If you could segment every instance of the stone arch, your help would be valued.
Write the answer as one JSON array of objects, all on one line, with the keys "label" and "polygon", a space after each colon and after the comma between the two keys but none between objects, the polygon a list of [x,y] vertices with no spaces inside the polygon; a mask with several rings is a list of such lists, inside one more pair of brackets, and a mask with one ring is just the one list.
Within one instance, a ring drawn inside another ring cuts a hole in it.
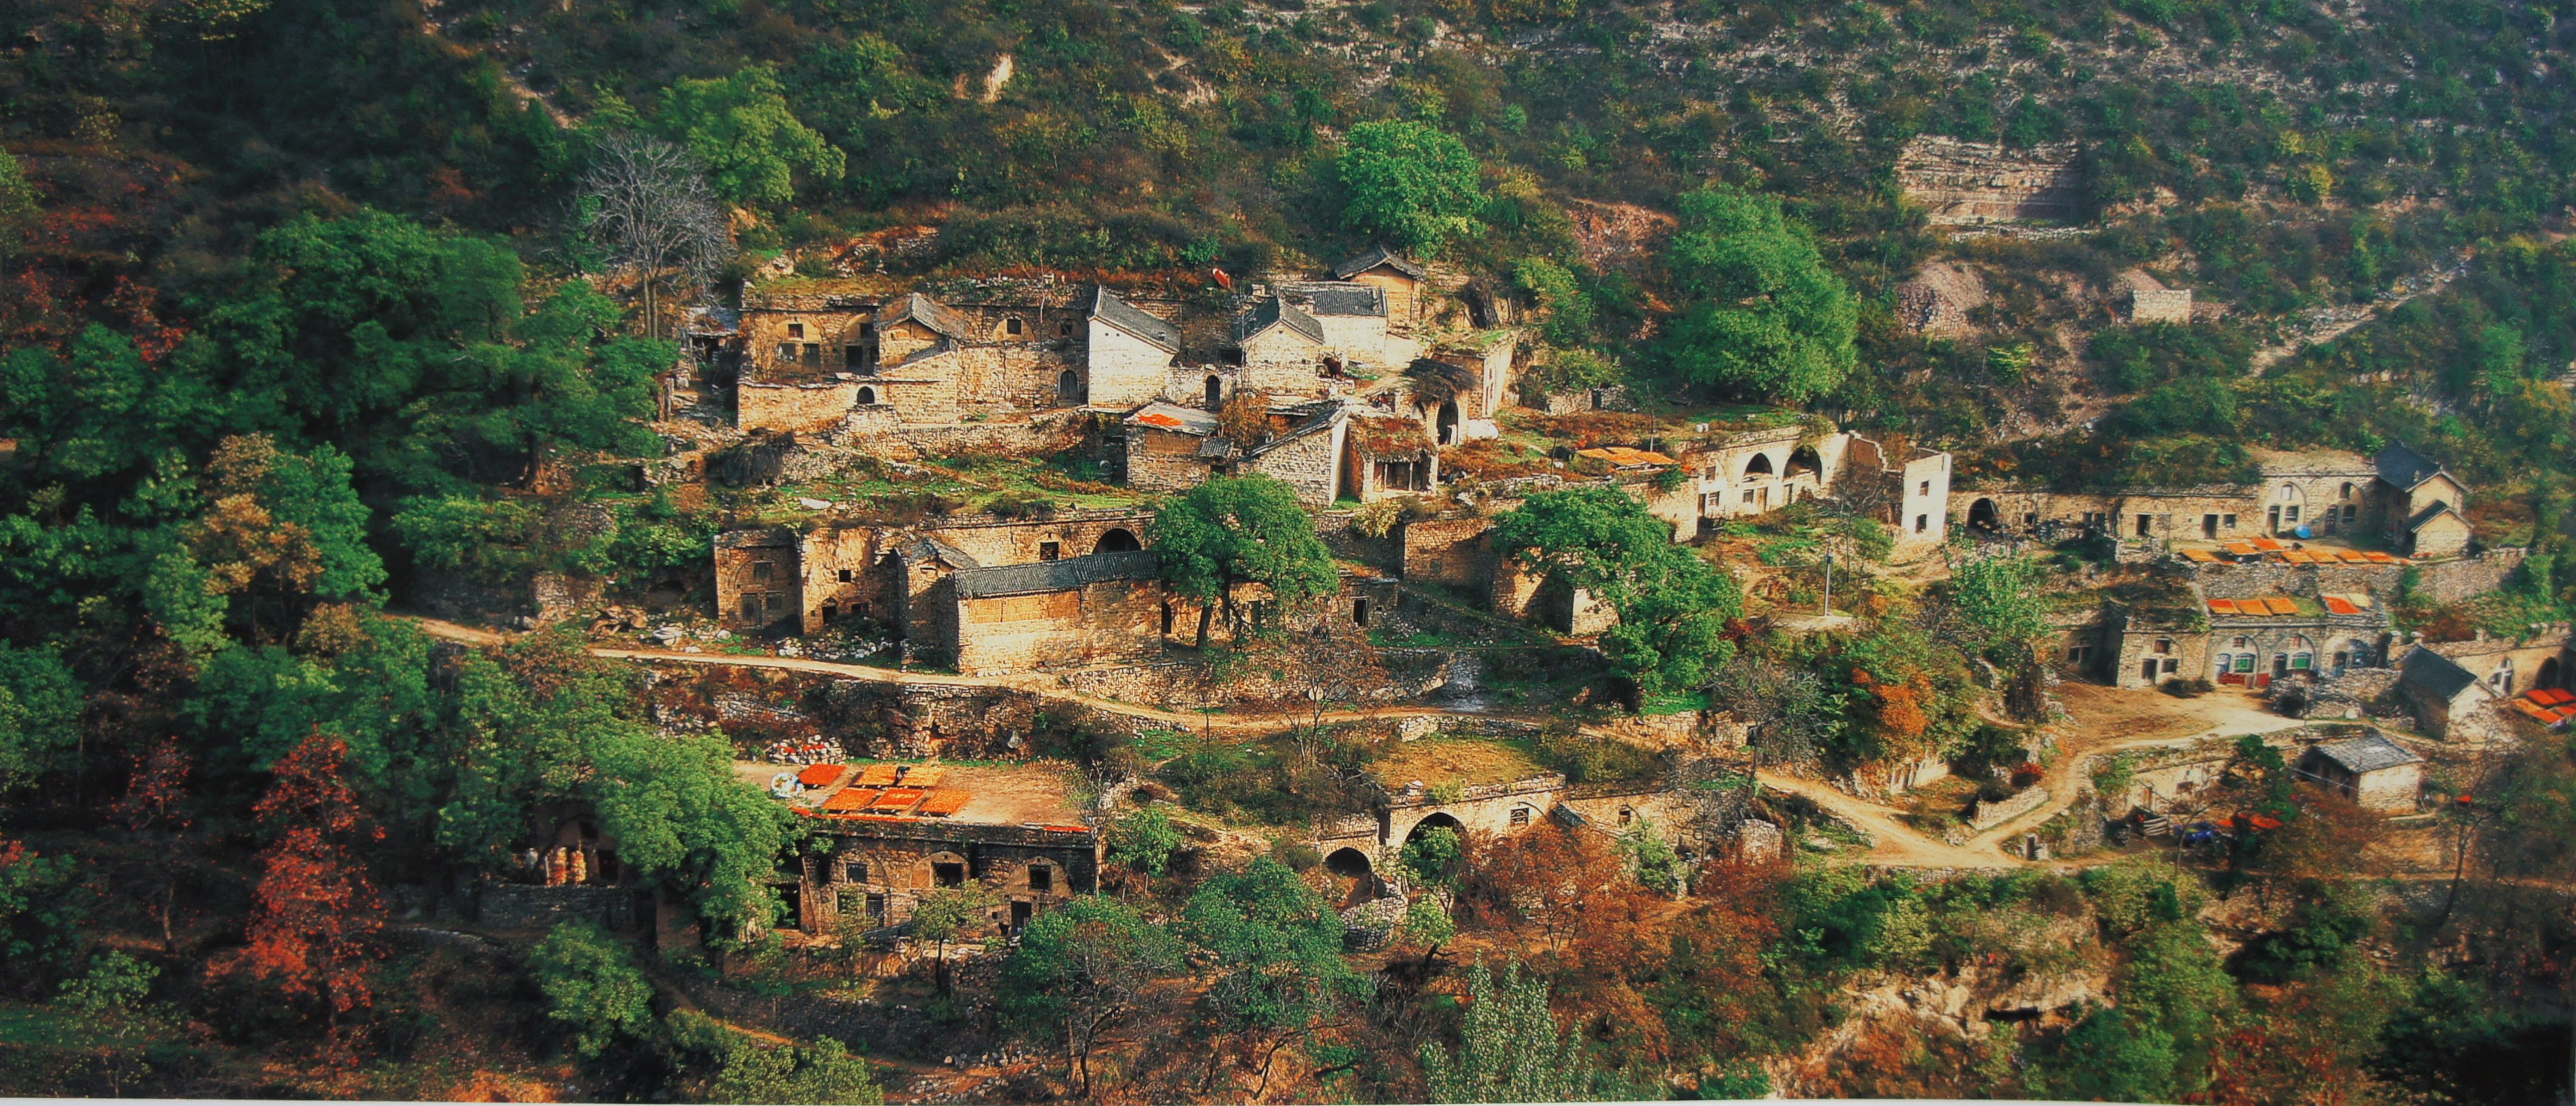
[{"label": "stone arch", "polygon": [[2283,483],[2275,489],[2273,500],[2284,505],[2301,505],[2305,503],[2304,491],[2293,483]]},{"label": "stone arch", "polygon": [[1073,370],[1069,368],[1060,372],[1057,379],[1057,389],[1060,399],[1067,402],[1081,402],[1084,398],[1084,389],[1079,375]]},{"label": "stone arch", "polygon": [[1373,863],[1369,855],[1359,849],[1345,846],[1330,853],[1323,860],[1328,871],[1345,878],[1365,878],[1373,874]]},{"label": "stone arch", "polygon": [[1794,478],[1799,476],[1820,477],[1822,466],[1821,457],[1814,447],[1802,445],[1793,450],[1787,458],[1783,470],[1784,477]]},{"label": "stone arch", "polygon": [[1103,533],[1096,542],[1092,552],[1096,554],[1105,553],[1135,551],[1143,548],[1137,535],[1130,530],[1122,527],[1114,527]]},{"label": "stone arch", "polygon": [[1445,811],[1433,811],[1414,822],[1403,838],[1403,843],[1409,844],[1431,828],[1446,828],[1464,838],[1466,831],[1464,825],[1457,817]]},{"label": "stone arch", "polygon": [[1971,504],[1968,514],[1968,522],[1971,527],[1988,530],[1998,529],[2000,524],[2000,512],[1996,501],[1987,497],[1980,497]]},{"label": "stone arch", "polygon": [[1774,476],[1777,470],[1767,453],[1755,452],[1746,462],[1741,474],[1741,480],[1751,480],[1758,476]]},{"label": "stone arch", "polygon": [[1223,382],[1219,376],[1211,374],[1206,377],[1204,383],[1205,407],[1212,411],[1221,407],[1223,399]]},{"label": "stone arch", "polygon": [[856,401],[859,406],[872,406],[878,403],[876,389],[871,386],[862,386],[857,393]]},{"label": "stone arch", "polygon": [[1457,444],[1461,414],[1457,402],[1453,399],[1442,402],[1436,416],[1436,440],[1440,445],[1445,446]]},{"label": "stone arch", "polygon": [[2555,688],[2560,687],[2564,678],[2564,667],[2558,658],[2551,657],[2543,660],[2537,670],[2535,687],[2544,688]]}]

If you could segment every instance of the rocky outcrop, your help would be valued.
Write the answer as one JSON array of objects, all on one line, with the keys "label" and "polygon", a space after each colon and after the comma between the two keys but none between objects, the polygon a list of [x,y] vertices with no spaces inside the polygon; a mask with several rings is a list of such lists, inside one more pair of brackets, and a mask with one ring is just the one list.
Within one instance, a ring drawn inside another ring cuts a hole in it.
[{"label": "rocky outcrop", "polygon": [[2084,177],[2073,144],[2049,144],[2022,150],[1928,135],[1911,142],[1898,159],[1897,172],[1907,199],[1928,209],[1930,223],[1941,225],[2023,221],[2073,222],[2082,217]]}]

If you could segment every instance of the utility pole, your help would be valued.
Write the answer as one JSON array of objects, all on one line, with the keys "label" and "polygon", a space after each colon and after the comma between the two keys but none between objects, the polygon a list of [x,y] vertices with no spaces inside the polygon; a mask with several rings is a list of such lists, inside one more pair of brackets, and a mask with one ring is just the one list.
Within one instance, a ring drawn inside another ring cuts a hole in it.
[{"label": "utility pole", "polygon": [[1823,555],[1824,578],[1823,615],[1830,619],[1833,613],[1831,605],[1831,596],[1833,556],[1829,550]]}]

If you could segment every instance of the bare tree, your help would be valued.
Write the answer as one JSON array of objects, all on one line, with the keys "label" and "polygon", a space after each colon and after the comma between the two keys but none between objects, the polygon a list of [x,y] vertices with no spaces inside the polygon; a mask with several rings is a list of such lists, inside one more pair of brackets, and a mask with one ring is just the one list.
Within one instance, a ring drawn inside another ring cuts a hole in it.
[{"label": "bare tree", "polygon": [[683,295],[700,291],[736,253],[728,218],[708,185],[703,168],[683,148],[657,139],[620,133],[603,140],[580,184],[577,230],[602,252],[609,267],[635,280],[641,294],[646,335],[658,337],[663,332],[659,312],[664,293]]}]

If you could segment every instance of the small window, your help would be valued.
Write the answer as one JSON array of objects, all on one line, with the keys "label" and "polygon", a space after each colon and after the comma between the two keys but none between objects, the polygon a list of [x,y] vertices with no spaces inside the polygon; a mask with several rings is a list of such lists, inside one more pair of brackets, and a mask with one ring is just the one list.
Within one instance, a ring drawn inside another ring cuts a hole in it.
[{"label": "small window", "polygon": [[853,569],[846,568],[838,569],[837,578],[839,581],[844,583],[853,582],[855,573]]},{"label": "small window", "polygon": [[850,609],[853,616],[859,618],[868,618],[871,613],[871,605],[866,602],[860,602],[853,605]]},{"label": "small window", "polygon": [[775,568],[774,562],[760,561],[753,564],[753,579],[757,582],[769,582],[774,578]]},{"label": "small window", "polygon": [[1020,336],[1023,332],[1023,322],[1018,316],[1005,319],[1005,334],[1012,336]]},{"label": "small window", "polygon": [[791,342],[782,342],[777,344],[775,354],[776,360],[783,362],[793,362],[797,357],[798,344]]},{"label": "small window", "polygon": [[868,893],[866,897],[866,916],[882,925],[887,917],[887,896],[883,893]]},{"label": "small window", "polygon": [[1520,828],[1528,826],[1531,820],[1531,808],[1524,806],[1519,806],[1512,809],[1509,816],[1509,825],[1514,828]]},{"label": "small window", "polygon": [[1928,515],[1918,514],[1914,519],[1913,532],[1920,534],[1928,532]]},{"label": "small window", "polygon": [[1633,809],[1626,807],[1621,807],[1617,812],[1617,824],[1623,826],[1631,825],[1635,817]]},{"label": "small window", "polygon": [[2155,644],[2154,651],[2160,655],[2171,654],[2174,650],[2174,643],[2172,639],[2158,639]]},{"label": "small window", "polygon": [[2222,517],[2222,525],[2225,529],[2232,530],[2238,527],[2238,516],[2235,514],[2224,514]]},{"label": "small window", "polygon": [[844,368],[855,371],[867,367],[868,361],[866,347],[854,345],[844,347]]},{"label": "small window", "polygon": [[2240,635],[2233,638],[2231,644],[2232,648],[2237,649],[2245,649],[2250,647],[2250,637]]},{"label": "small window", "polygon": [[1054,886],[1053,868],[1045,865],[1032,865],[1028,870],[1028,886],[1032,891],[1043,892],[1051,891]]},{"label": "small window", "polygon": [[834,600],[827,600],[821,605],[820,614],[822,622],[828,624],[834,621],[838,613],[838,603]]},{"label": "small window", "polygon": [[960,887],[965,881],[965,866],[961,863],[933,863],[932,870],[934,884],[939,887]]},{"label": "small window", "polygon": [[1755,497],[1755,493],[1751,490],[1746,490],[1741,493],[1740,503],[1748,505],[1753,504]]},{"label": "small window", "polygon": [[2347,482],[2341,485],[2340,492],[2340,498],[2344,500],[2349,500],[2353,498],[2355,494],[2356,488],[2353,483]]},{"label": "small window", "polygon": [[1931,485],[1930,481],[1924,481],[1919,484],[1918,495],[1927,497],[1930,493]]},{"label": "small window", "polygon": [[1058,541],[1043,541],[1039,544],[1038,555],[1040,560],[1046,562],[1058,561],[1061,556],[1061,547]]},{"label": "small window", "polygon": [[2289,523],[2297,523],[2300,519],[2301,508],[2297,505],[2287,505],[2284,510],[2285,521]]},{"label": "small window", "polygon": [[801,363],[808,367],[819,368],[822,363],[822,346],[818,343],[804,343],[801,348]]},{"label": "small window", "polygon": [[2173,674],[2178,672],[2178,659],[2172,658],[2167,658],[2162,661],[2162,671],[2167,674]]},{"label": "small window", "polygon": [[1074,332],[1074,328],[1072,323],[1068,321],[1059,323],[1057,332],[1060,337],[1070,337]]},{"label": "small window", "polygon": [[806,326],[801,323],[789,323],[787,327],[788,337],[800,340],[806,336]]}]

